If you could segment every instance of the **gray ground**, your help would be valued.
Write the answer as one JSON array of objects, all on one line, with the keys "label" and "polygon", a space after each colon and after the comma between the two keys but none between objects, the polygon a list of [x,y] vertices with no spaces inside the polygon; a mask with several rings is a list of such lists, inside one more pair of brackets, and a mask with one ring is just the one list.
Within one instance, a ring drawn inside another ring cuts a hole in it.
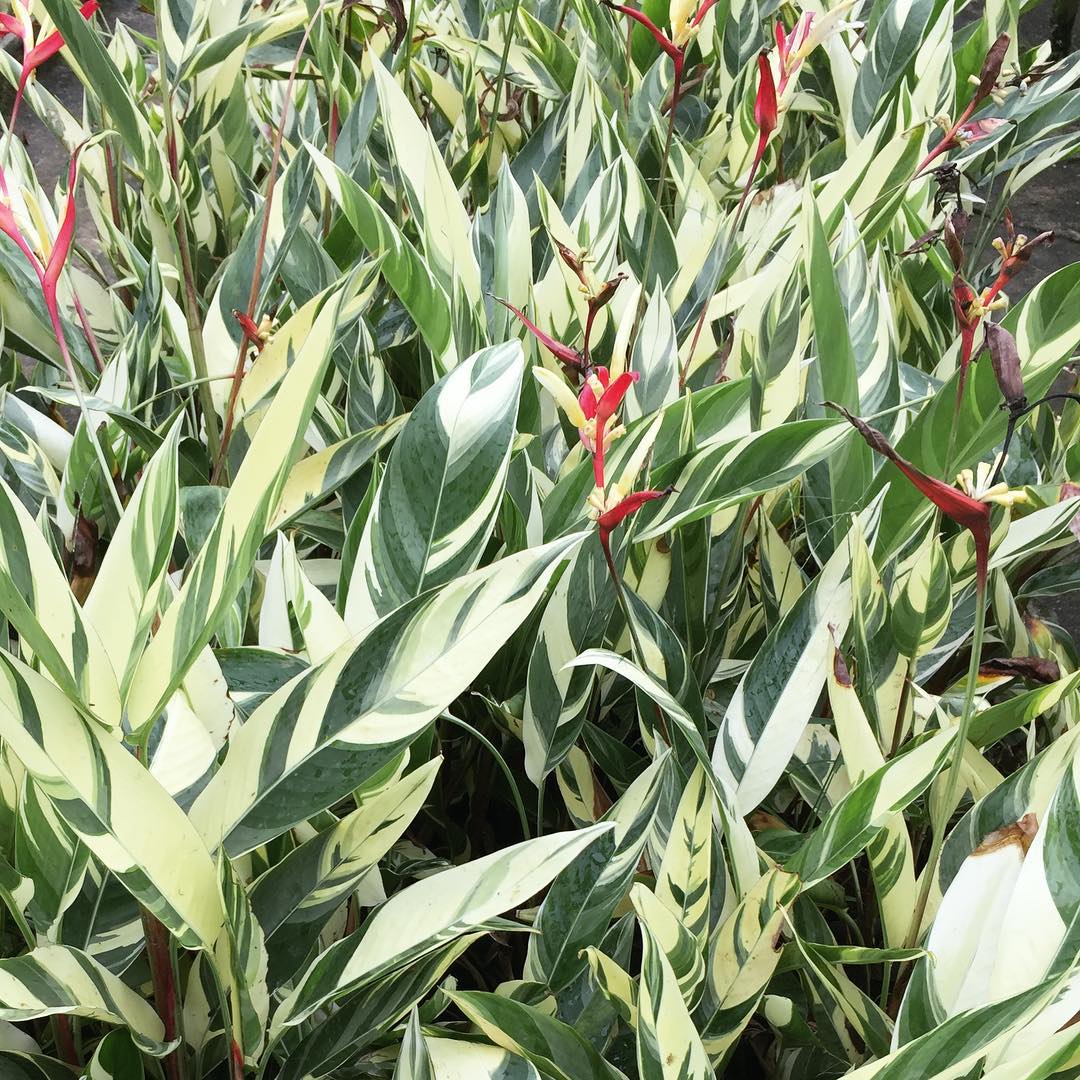
[{"label": "gray ground", "polygon": [[[1039,247],[1019,282],[1022,289],[1028,289],[1052,271],[1080,260],[1080,159],[1073,159],[1046,171],[1026,186],[1011,206],[1018,231],[1033,235],[1045,229],[1053,229],[1057,238],[1053,246]],[[19,132],[31,147],[42,183],[48,191],[67,166],[66,155],[28,109],[23,109],[20,117]],[[65,64],[53,61],[41,74],[52,91],[74,112],[80,109],[81,85]],[[121,20],[134,31],[153,32],[153,18],[133,0],[105,0],[103,8],[110,21]],[[1029,46],[1048,38],[1049,0],[1044,0],[1021,21],[1021,39]],[[1058,604],[1048,605],[1045,615],[1066,626],[1080,642],[1080,594],[1073,593]],[[6,88],[0,96],[0,107],[8,111],[10,92]],[[1013,295],[1014,301],[1019,294],[1018,288]]]}]

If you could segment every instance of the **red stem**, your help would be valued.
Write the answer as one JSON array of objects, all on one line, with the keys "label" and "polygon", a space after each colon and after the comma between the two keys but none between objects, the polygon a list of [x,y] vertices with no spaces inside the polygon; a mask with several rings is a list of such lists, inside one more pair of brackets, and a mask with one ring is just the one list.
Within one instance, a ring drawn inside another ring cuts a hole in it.
[{"label": "red stem", "polygon": [[917,168],[915,175],[916,180],[936,158],[952,148],[957,131],[970,117],[974,111],[976,104],[973,100],[937,145],[930,151]]},{"label": "red stem", "polygon": [[[155,1006],[165,1030],[164,1041],[169,1042],[180,1036],[179,1009],[179,998],[168,933],[163,925],[144,907],[141,912],[144,934],[154,991]],[[167,1080],[186,1080],[186,1070],[182,1045],[161,1060]]]},{"label": "red stem", "polygon": [[[246,311],[247,317],[254,322],[260,288],[274,194],[280,161],[284,129],[288,119],[300,62],[314,27],[328,0],[322,1],[306,28],[295,56],[286,87],[280,121],[274,133],[272,152],[263,216]],[[223,469],[234,424],[236,403],[243,377],[248,344],[246,337],[242,335],[232,377],[232,382],[218,458],[214,466],[211,482],[216,484]]]}]

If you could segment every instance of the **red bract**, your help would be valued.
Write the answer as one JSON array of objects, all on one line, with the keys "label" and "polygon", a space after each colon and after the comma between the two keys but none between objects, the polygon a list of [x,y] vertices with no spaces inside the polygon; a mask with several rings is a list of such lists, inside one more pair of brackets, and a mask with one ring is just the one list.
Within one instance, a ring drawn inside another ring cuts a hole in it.
[{"label": "red bract", "polygon": [[780,76],[777,93],[782,95],[791,76],[797,70],[801,62],[796,56],[808,37],[814,21],[814,12],[806,12],[801,15],[790,33],[786,33],[778,20],[775,26],[775,36],[778,52]]},{"label": "red bract", "polygon": [[584,390],[579,400],[587,418],[595,420],[595,426],[593,458],[594,462],[594,477],[597,486],[603,488],[604,484],[605,426],[617,410],[631,385],[639,380],[640,376],[639,372],[624,372],[609,384],[606,369],[601,382],[605,390],[597,403],[594,394],[589,388],[589,396],[595,403],[590,414],[590,408],[583,399],[585,395]]},{"label": "red bract", "polygon": [[758,143],[748,178],[737,209],[736,221],[738,221],[764,155],[768,141],[778,122],[778,110],[776,90],[769,61],[766,53],[761,53],[758,58],[759,79],[754,108],[754,117],[758,130]]},{"label": "red bract", "polygon": [[506,301],[498,297],[493,297],[496,301],[512,312],[526,327],[551,353],[560,362],[579,370],[583,365],[582,357],[577,351],[553,338],[539,329],[522,311]]},{"label": "red bract", "polygon": [[977,575],[980,588],[985,585],[991,536],[989,504],[972,498],[956,488],[924,473],[901,456],[882,434],[851,413],[845,407],[826,401],[827,406],[841,413],[856,429],[873,450],[892,461],[914,486],[945,515],[971,533],[975,544]]},{"label": "red bract", "polygon": [[605,551],[609,551],[609,539],[612,532],[629,516],[639,510],[641,506],[650,501],[666,497],[674,490],[671,486],[662,490],[648,490],[632,493],[611,509],[600,515],[597,520],[600,538]]},{"label": "red bract", "polygon": [[69,164],[67,200],[58,232],[47,262],[43,265],[26,240],[8,203],[8,190],[3,169],[0,173],[0,229],[14,241],[30,263],[38,279],[54,333],[70,376],[74,379],[74,373],[64,336],[59,312],[57,294],[59,279],[73,243],[75,228],[75,185],[79,150],[77,149]]},{"label": "red bract", "polygon": [[973,350],[975,336],[980,320],[980,315],[972,313],[972,306],[976,299],[974,291],[959,275],[955,275],[952,284],[952,300],[954,311],[961,336],[961,345],[959,365],[959,378],[957,392],[957,402],[962,398]]},{"label": "red bract", "polygon": [[605,6],[621,13],[635,21],[645,28],[654,39],[658,45],[673,61],[676,67],[677,76],[681,74],[684,58],[683,49],[678,46],[643,12],[612,0],[602,0]]},{"label": "red bract", "polygon": [[[0,27],[20,38],[23,45],[23,57],[20,77],[8,127],[13,130],[26,85],[35,69],[57,54],[65,43],[60,31],[53,31],[37,44],[27,48],[26,29],[21,21],[10,15],[2,15],[0,19]],[[90,19],[100,6],[98,0],[88,0],[80,6],[80,13],[84,19]]]}]

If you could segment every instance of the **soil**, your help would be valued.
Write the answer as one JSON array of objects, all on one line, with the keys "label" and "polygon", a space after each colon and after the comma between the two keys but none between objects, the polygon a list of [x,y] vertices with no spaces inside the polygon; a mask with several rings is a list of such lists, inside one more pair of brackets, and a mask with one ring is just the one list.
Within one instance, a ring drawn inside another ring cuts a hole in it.
[{"label": "soil", "polygon": [[[1055,232],[1055,243],[1039,247],[1011,292],[1013,301],[1053,271],[1080,260],[1080,159],[1073,158],[1048,169],[1025,186],[1011,206],[1017,231],[1031,236],[1049,228]],[[67,169],[67,154],[27,107],[21,111],[18,129],[32,151],[41,183],[47,192]],[[52,93],[74,112],[80,109],[82,89],[76,77],[63,62],[53,61],[39,74]],[[132,0],[106,0],[102,7],[109,22],[122,21],[135,33],[153,33],[153,17]],[[1038,613],[1064,626],[1080,643],[1080,593],[1071,593]],[[1051,0],[1044,0],[1021,18],[1021,42],[1027,47],[1048,39]],[[5,86],[0,93],[0,108],[9,111],[11,91]],[[92,225],[82,240],[93,241]],[[88,215],[83,215],[83,221],[89,226]]]}]

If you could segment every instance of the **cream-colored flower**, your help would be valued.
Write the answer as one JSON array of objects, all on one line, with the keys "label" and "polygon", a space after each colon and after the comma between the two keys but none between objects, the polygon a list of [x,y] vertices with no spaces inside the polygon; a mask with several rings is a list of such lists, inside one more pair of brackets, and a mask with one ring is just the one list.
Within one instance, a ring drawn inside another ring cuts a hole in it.
[{"label": "cream-colored flower", "polygon": [[980,462],[975,472],[970,469],[963,469],[957,476],[957,484],[964,493],[977,501],[1010,507],[1019,503],[1025,503],[1029,500],[1024,490],[1010,489],[1006,483],[1001,481],[991,485],[990,481],[997,468],[1000,455],[991,462]]},{"label": "cream-colored flower", "polygon": [[697,0],[670,0],[669,7],[669,25],[673,42],[676,46],[683,47],[694,35],[697,29],[691,24],[697,7]]}]

